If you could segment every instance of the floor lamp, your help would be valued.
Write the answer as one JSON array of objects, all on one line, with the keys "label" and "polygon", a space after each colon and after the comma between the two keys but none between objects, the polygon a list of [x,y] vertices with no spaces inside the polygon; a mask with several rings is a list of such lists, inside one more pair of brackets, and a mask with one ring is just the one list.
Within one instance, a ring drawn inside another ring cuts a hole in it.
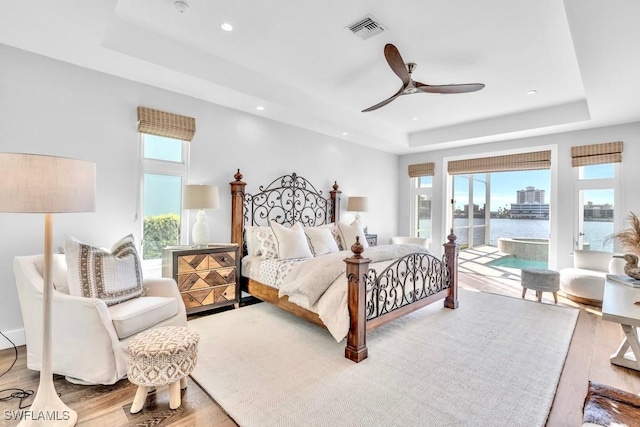
[{"label": "floor lamp", "polygon": [[0,212],[29,213],[44,213],[44,236],[43,329],[40,380],[36,396],[29,410],[31,416],[23,419],[19,426],[74,426],[77,420],[77,413],[64,404],[56,392],[53,382],[52,357],[52,293],[53,289],[52,272],[53,249],[52,238],[52,214],[67,212],[87,212],[95,210],[95,163],[73,159],[41,155],[14,153],[0,153],[0,168],[3,176],[0,182]]}]

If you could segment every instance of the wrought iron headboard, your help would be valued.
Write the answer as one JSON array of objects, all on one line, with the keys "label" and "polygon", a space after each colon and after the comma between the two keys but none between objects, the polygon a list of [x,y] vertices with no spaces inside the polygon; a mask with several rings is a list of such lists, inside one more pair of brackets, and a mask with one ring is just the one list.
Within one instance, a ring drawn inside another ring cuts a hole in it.
[{"label": "wrought iron headboard", "polygon": [[332,198],[325,198],[322,191],[317,190],[307,179],[298,175],[294,172],[290,175],[284,175],[276,179],[268,185],[259,187],[259,192],[254,194],[244,194],[244,221],[246,225],[268,226],[270,221],[274,221],[280,224],[290,226],[298,222],[307,227],[319,226],[331,222],[333,203]]},{"label": "wrought iron headboard", "polygon": [[268,226],[271,221],[290,226],[300,221],[305,228],[339,221],[340,200],[341,192],[335,181],[328,198],[306,179],[294,173],[281,176],[265,186],[260,186],[257,193],[251,194],[245,192],[246,183],[242,181],[243,177],[239,170],[234,176],[236,180],[231,183],[232,201],[232,242],[243,245],[244,225],[257,226]]}]

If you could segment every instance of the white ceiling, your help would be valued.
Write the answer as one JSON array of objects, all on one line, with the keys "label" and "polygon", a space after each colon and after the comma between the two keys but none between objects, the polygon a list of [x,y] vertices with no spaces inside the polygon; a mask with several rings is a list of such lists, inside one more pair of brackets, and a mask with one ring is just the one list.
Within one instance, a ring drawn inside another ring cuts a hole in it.
[{"label": "white ceiling", "polygon": [[[65,1],[33,0],[3,2],[0,18],[0,42],[107,73],[153,85],[393,153],[422,151],[636,121],[640,121],[640,30],[640,2],[633,0],[494,0],[487,2],[468,0],[349,0],[302,1],[290,0],[248,1],[190,0],[188,13],[177,13],[173,0],[69,0]],[[360,111],[394,94],[402,84],[384,60],[383,46],[392,42],[406,61],[419,64],[412,78],[427,84],[486,83],[486,88],[479,92],[451,95],[419,94],[403,96],[377,111],[366,113]],[[384,32],[364,41],[345,28],[369,13],[387,28]],[[225,32],[219,28],[222,22],[232,23],[235,31]],[[538,90],[536,95],[525,94],[530,89]]]}]

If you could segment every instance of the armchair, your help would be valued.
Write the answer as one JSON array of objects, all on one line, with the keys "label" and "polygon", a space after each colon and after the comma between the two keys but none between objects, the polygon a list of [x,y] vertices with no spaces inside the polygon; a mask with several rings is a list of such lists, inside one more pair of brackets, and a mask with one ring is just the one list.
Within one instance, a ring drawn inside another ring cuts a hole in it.
[{"label": "armchair", "polygon": [[568,298],[577,302],[600,306],[602,302],[604,291],[604,286],[607,274],[624,274],[624,269],[625,261],[621,259],[611,257],[616,254],[610,252],[586,250],[575,250],[573,257],[573,267],[560,269],[560,288],[566,293]]},{"label": "armchair", "polygon": [[[144,280],[145,295],[109,307],[101,299],[72,296],[68,294],[66,261],[63,254],[54,254],[52,275],[55,289],[53,293],[53,329],[52,333],[53,373],[65,376],[69,382],[81,384],[113,384],[127,375],[127,344],[136,334],[147,329],[164,326],[187,326],[185,306],[174,279],[161,278]],[[15,256],[13,267],[23,319],[27,348],[27,368],[40,371],[42,339],[43,255]]]}]

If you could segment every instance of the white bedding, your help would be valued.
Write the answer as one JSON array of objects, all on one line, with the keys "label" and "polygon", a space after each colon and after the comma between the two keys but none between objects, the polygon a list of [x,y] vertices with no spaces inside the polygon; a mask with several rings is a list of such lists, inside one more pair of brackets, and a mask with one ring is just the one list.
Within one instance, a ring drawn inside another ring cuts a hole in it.
[{"label": "white bedding", "polygon": [[[348,250],[303,260],[265,260],[258,256],[249,256],[242,258],[242,274],[264,284],[278,288],[280,296],[288,295],[289,301],[318,314],[320,318],[335,339],[339,342],[347,335],[349,328],[349,316],[347,302],[347,282],[345,273],[346,265],[343,260],[352,256],[352,252]],[[380,271],[390,264],[397,258],[415,252],[427,252],[425,248],[417,245],[381,245],[366,249],[362,255],[372,260],[370,267]]]}]

